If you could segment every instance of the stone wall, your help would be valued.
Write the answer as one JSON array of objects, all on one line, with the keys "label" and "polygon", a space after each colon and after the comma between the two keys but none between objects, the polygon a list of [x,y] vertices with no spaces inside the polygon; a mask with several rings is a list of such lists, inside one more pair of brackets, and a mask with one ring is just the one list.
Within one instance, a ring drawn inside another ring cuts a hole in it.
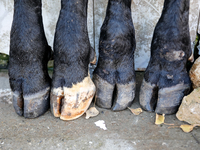
[{"label": "stone wall", "polygon": [[[154,28],[161,14],[164,0],[132,0],[132,17],[135,28],[136,34],[137,48],[135,54],[135,62],[136,70],[144,70],[148,63],[150,56],[150,46]],[[88,15],[88,30],[91,44],[95,49],[98,54],[98,49],[100,28],[103,22],[105,16],[107,4],[108,0],[89,0]],[[13,0],[1,0],[0,3],[0,52],[4,53],[9,54],[9,37],[13,15]],[[49,43],[49,45],[53,46],[53,42],[56,23],[58,18],[60,7],[60,0],[43,0],[43,18],[46,36]],[[190,0],[191,5],[190,6],[190,30],[192,46],[196,36],[197,25],[200,5],[200,0]]]}]

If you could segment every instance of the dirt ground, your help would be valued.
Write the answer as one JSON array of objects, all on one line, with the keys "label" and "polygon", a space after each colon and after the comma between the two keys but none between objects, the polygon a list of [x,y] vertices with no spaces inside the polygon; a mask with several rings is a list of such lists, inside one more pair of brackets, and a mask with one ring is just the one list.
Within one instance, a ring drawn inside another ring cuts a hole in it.
[{"label": "dirt ground", "polygon": [[[105,109],[97,108],[100,112],[99,116],[85,120],[85,115],[73,121],[63,121],[57,118],[53,117],[50,111],[38,118],[34,119],[26,119],[17,115],[14,110],[11,100],[11,94],[9,88],[9,84],[7,72],[0,72],[0,150],[44,150],[122,150],[189,150],[200,150],[200,127],[196,127],[191,133],[184,133],[178,126],[185,123],[178,120],[175,115],[166,116],[165,122],[176,126],[162,125],[155,125],[155,113],[144,112],[138,116],[134,116],[128,109],[120,112],[115,112]],[[136,76],[137,78],[137,88],[136,97],[131,108],[136,108],[140,107],[138,101],[139,88],[143,77],[143,72],[137,72]],[[100,120],[104,120],[107,130],[104,130],[94,124]]]}]

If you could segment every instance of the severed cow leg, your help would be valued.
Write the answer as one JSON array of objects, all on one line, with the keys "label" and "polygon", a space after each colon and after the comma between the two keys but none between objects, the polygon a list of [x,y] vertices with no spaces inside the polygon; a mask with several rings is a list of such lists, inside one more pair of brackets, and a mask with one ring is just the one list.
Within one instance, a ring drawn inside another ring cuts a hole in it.
[{"label": "severed cow leg", "polygon": [[191,83],[188,74],[186,70],[186,65],[187,61],[190,57],[192,55],[190,39],[189,27],[188,23],[189,19],[189,0],[165,0],[164,5],[163,11],[161,17],[158,22],[155,29],[151,46],[151,56],[149,64],[145,72],[143,82],[141,86],[140,95],[140,103],[143,109],[150,111],[154,111],[159,114],[171,114],[176,113],[184,95],[189,92]]},{"label": "severed cow leg", "polygon": [[59,18],[56,29],[54,44],[54,69],[52,82],[51,99],[51,111],[55,117],[59,117],[63,120],[70,120],[75,119],[81,116],[86,111],[90,104],[92,100],[95,93],[96,88],[91,79],[88,72],[88,66],[90,62],[94,64],[96,63],[96,58],[95,53],[93,49],[90,45],[87,29],[87,8],[88,0],[61,0],[61,9]]},{"label": "severed cow leg", "polygon": [[106,16],[103,24],[101,28],[99,47],[99,60],[96,68],[94,72],[93,80],[95,84],[97,89],[96,96],[96,104],[103,108],[110,108],[115,111],[123,110],[130,106],[135,96],[135,81],[134,58],[134,52],[136,44],[135,39],[135,34],[134,27],[132,22],[131,13],[131,0],[109,0],[107,8]]},{"label": "severed cow leg", "polygon": [[48,60],[51,54],[51,48],[48,46],[43,27],[41,11],[41,0],[14,0],[14,15],[11,32],[10,48],[9,71],[9,75],[10,85],[13,92],[13,105],[17,114],[24,117],[29,118],[34,118],[39,116],[45,113],[49,108],[50,103],[49,98],[50,84],[51,80],[48,74],[47,65]]}]

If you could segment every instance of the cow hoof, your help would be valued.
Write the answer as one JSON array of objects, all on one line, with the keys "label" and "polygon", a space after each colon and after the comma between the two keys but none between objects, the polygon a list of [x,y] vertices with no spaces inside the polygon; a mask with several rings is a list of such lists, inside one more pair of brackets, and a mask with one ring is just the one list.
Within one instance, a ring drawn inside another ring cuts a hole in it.
[{"label": "cow hoof", "polygon": [[95,84],[97,89],[96,96],[96,104],[100,107],[110,109],[114,111],[120,111],[125,109],[131,105],[134,99],[135,95],[135,81],[134,58],[134,53],[136,46],[134,25],[133,24],[131,14],[131,0],[121,1],[120,2],[115,0],[109,0],[107,7],[106,16],[101,29],[99,43],[99,57],[97,66],[94,71],[94,75],[93,80]]},{"label": "cow hoof", "polygon": [[9,67],[8,69],[10,85],[13,92],[13,105],[17,114],[26,118],[35,118],[45,113],[49,109],[50,103],[49,99],[50,87],[51,80],[48,74],[47,64],[51,54],[51,48],[48,44],[44,32],[42,19],[41,4],[41,0],[33,2],[34,1],[15,1],[14,6],[14,13],[12,26],[10,38],[10,48]]},{"label": "cow hoof", "polygon": [[57,23],[55,36],[54,41],[54,71],[52,79],[52,87],[50,97],[51,112],[55,117],[59,117],[63,120],[72,120],[77,118],[84,114],[84,113],[88,108],[93,98],[96,89],[93,82],[88,74],[88,67],[89,63],[94,64],[96,59],[95,52],[91,46],[89,40],[87,28],[87,11],[88,1],[72,0],[62,0],[61,5],[61,9],[58,21]]},{"label": "cow hoof", "polygon": [[113,85],[109,83],[105,80],[103,79],[99,76],[95,74],[93,77],[93,80],[97,88],[96,95],[95,100],[96,98],[96,103],[99,107],[104,108],[110,109],[114,111],[120,111],[125,109],[131,105],[133,100],[135,96],[135,82],[133,82],[133,81],[126,84],[119,84]]},{"label": "cow hoof", "polygon": [[140,91],[140,104],[143,109],[151,112],[155,112],[154,111],[159,114],[172,114],[176,113],[184,96],[184,95],[188,93],[190,89],[190,84],[184,84],[182,83],[174,85],[170,87],[167,87],[159,88],[154,84],[149,83],[144,80],[143,80]]},{"label": "cow hoof", "polygon": [[[151,56],[148,67],[145,71],[144,78],[141,88],[140,95],[140,103],[143,108],[148,111],[154,111],[159,114],[172,114],[176,113],[184,95],[188,94],[190,87],[191,83],[186,67],[187,59],[192,60],[192,57],[190,57],[192,54],[191,45],[188,22],[189,18],[189,1],[185,0],[179,0],[171,1],[165,0],[163,10],[160,18],[155,28],[153,37],[151,45]],[[183,19],[177,19],[171,20],[175,16],[178,18],[185,18]]]},{"label": "cow hoof", "polygon": [[72,120],[77,118],[84,114],[85,112],[88,108],[94,96],[96,89],[94,84],[90,78],[89,76],[87,77],[85,77],[83,81],[76,84],[73,84],[71,88],[65,87],[53,88],[51,91],[50,101],[51,105],[51,111],[55,117],[60,117],[60,119],[65,120]]},{"label": "cow hoof", "polygon": [[27,95],[23,95],[22,93],[14,92],[13,93],[13,105],[15,110],[18,115],[23,116],[26,118],[35,118],[40,116],[46,112],[49,108],[50,105],[49,96],[50,87],[47,88],[36,93]]}]

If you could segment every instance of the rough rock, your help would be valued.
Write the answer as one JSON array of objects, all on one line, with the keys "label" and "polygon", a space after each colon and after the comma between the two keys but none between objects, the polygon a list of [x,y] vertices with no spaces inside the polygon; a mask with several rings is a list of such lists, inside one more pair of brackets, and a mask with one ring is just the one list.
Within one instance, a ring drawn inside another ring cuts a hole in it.
[{"label": "rough rock", "polygon": [[0,89],[0,103],[1,101],[7,103],[8,104],[12,104],[12,94],[11,89]]},{"label": "rough rock", "polygon": [[189,123],[190,124],[200,124],[200,88],[196,88],[198,89],[194,89],[194,91],[189,95],[184,97],[181,105],[179,108],[178,112],[177,112],[176,116],[180,121],[184,121]]},{"label": "rough rock", "polygon": [[191,81],[192,81],[193,85],[193,87],[194,89],[200,87],[200,57],[197,59],[196,60],[191,69],[190,68],[190,73],[189,73]]}]

